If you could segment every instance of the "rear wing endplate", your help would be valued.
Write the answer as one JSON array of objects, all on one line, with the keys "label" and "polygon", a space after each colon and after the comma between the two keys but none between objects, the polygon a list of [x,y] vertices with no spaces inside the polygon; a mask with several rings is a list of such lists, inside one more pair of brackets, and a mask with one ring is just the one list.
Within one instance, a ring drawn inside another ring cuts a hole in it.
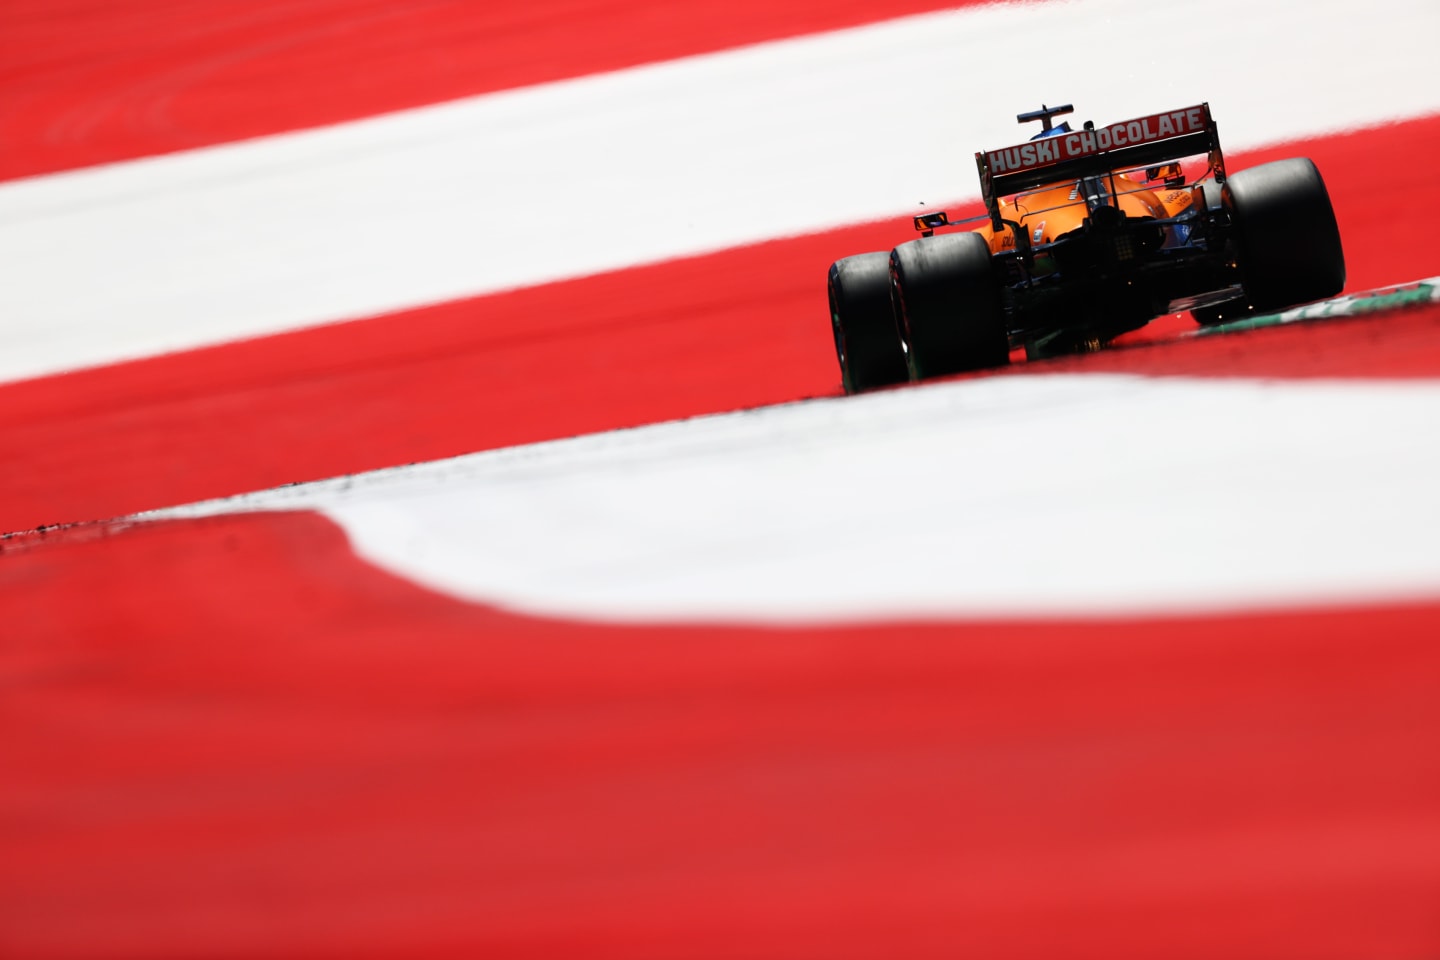
[{"label": "rear wing endplate", "polygon": [[995,151],[983,151],[976,154],[983,196],[994,230],[1002,229],[998,199],[1049,183],[1095,176],[1116,170],[1139,168],[1186,156],[1210,153],[1217,180],[1224,182],[1224,169],[1217,131],[1207,103],[1096,128],[1089,124],[1082,131],[1070,132]]}]

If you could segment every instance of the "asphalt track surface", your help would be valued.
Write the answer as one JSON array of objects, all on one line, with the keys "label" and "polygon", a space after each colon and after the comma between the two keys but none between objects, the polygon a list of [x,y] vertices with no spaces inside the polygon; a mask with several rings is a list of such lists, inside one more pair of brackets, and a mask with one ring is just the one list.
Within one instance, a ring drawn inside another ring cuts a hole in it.
[{"label": "asphalt track surface", "polygon": [[[1433,956],[1440,947],[1440,606],[1432,599],[1244,613],[796,626],[598,623],[517,614],[434,591],[361,560],[332,518],[302,511],[24,533],[1,543],[0,952],[7,956],[450,955],[728,956],[1055,955]],[[813,321],[818,277],[834,256],[902,240],[891,221],[236,344],[0,385],[0,530],[100,519],[276,485],[613,428],[838,393],[826,331]],[[336,121],[526,83],[865,21],[859,5],[698,5],[679,30],[663,5],[545,4],[497,45],[494,21],[456,28],[461,5],[245,4],[197,23],[160,4],[110,14],[38,4],[9,6],[5,64],[54,77],[49,85],[7,85],[5,176],[23,176]],[[1183,339],[1187,320],[1157,321],[1127,348],[1004,373],[1113,372],[1227,378],[1433,381],[1440,371],[1440,309]],[[1354,290],[1440,274],[1427,217],[1398,216],[1375,157],[1429,156],[1440,143],[1440,119],[1433,117],[1234,157],[1235,168],[1301,152],[1318,160],[1337,203]],[[1408,177],[1404,209],[1434,210],[1434,184]],[[581,18],[587,36],[614,29],[615,42],[564,45]],[[1435,528],[1434,506],[1415,502],[1414,523]],[[115,80],[154,76],[121,95]]]},{"label": "asphalt track surface", "polygon": [[[102,518],[300,481],[601,430],[838,393],[839,385],[827,328],[793,321],[812,312],[815,284],[837,253],[884,248],[910,238],[905,223],[893,220],[416,310],[59,376],[0,385],[0,432],[13,467],[0,476],[0,530]],[[1440,117],[1306,143],[1328,179],[1347,246],[1348,290],[1362,290],[1435,274],[1428,219],[1388,216],[1389,193],[1368,170],[1371,155],[1422,155],[1440,139]],[[1226,353],[1242,354],[1250,373],[1284,377],[1314,366],[1309,354],[1282,347],[1259,354],[1186,343],[1136,354],[1133,364],[1189,364],[1192,372],[1227,374]],[[1433,372],[1439,357],[1422,343],[1410,350],[1324,351],[1335,375],[1386,376],[1392,368]],[[1129,339],[1138,342],[1164,340],[1194,328],[1187,318],[1160,319]],[[1417,210],[1440,195],[1440,189],[1421,180],[1407,194]],[[1234,157],[1236,167],[1293,155],[1292,147]],[[1197,355],[1219,357],[1209,368]],[[1327,327],[1315,337],[1342,336]]]},{"label": "asphalt track surface", "polygon": [[[158,2],[104,6],[77,0],[16,0],[5,7],[4,74],[21,81],[0,92],[0,138],[24,146],[0,158],[0,178],[9,179],[308,128],[470,96],[868,23],[877,19],[873,6],[853,0],[801,0],[783,5],[750,0],[696,0],[680,10],[662,0],[538,0],[518,9],[445,0],[400,5],[382,0],[304,0],[288,3],[221,0],[198,7]],[[895,0],[883,12],[890,17],[980,4],[934,0]]]}]

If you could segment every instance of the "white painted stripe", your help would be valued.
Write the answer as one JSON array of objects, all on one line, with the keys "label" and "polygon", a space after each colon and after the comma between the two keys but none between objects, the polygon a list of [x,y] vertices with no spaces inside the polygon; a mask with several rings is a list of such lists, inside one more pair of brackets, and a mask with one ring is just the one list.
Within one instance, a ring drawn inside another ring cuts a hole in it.
[{"label": "white painted stripe", "polygon": [[858,397],[808,402],[506,450],[161,512],[152,516],[189,516],[257,509],[319,508],[344,526],[361,556],[434,589],[522,611],[624,621],[695,620],[786,622],[889,618],[1183,613],[1440,596],[1440,512],[1432,493],[1440,484],[1440,450],[1427,441],[1440,417],[1440,385],[1429,383],[1188,380],[1095,375],[984,378]]},{"label": "white painted stripe", "polygon": [[1014,142],[1016,111],[1063,98],[1101,122],[1208,99],[1230,147],[1255,145],[1440,110],[1431,46],[1440,29],[1440,6],[1432,0],[1319,0],[1301,5],[1240,0],[1079,0],[965,9],[514,91],[319,130],[0,185],[0,381],[464,297],[893,215],[975,193],[974,150]]}]

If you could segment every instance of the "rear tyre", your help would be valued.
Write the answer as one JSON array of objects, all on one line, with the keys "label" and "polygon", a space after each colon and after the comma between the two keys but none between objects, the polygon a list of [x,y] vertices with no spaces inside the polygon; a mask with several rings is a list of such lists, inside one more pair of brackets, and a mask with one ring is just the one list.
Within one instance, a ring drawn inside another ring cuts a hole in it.
[{"label": "rear tyre", "polygon": [[831,265],[828,276],[829,299],[835,347],[846,394],[903,383],[907,378],[907,368],[891,302],[888,253],[878,252],[844,258]]},{"label": "rear tyre", "polygon": [[1232,221],[1243,288],[1250,306],[1260,311],[1286,307],[1338,295],[1344,287],[1346,271],[1339,230],[1326,187],[1315,164],[1307,158],[1291,158],[1232,173],[1224,185],[1222,197]]},{"label": "rear tyre", "polygon": [[991,275],[989,245],[976,233],[954,233],[918,239],[896,246],[889,258],[894,281],[897,318],[908,349],[906,357],[910,378],[914,380],[1005,365],[1009,362],[1009,342],[999,290]]}]

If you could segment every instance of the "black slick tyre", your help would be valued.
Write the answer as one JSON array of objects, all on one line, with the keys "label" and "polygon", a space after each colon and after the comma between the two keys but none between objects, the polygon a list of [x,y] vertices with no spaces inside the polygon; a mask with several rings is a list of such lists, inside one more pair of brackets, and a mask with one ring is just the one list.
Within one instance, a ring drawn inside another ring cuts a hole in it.
[{"label": "black slick tyre", "polygon": [[905,382],[908,372],[891,302],[889,256],[884,251],[847,257],[833,263],[828,272],[829,299],[835,347],[846,393],[850,394]]},{"label": "black slick tyre", "polygon": [[955,233],[922,238],[896,246],[889,258],[895,286],[895,308],[907,349],[906,359],[911,380],[917,380],[1004,365],[1009,362],[1009,341],[998,287],[992,277],[988,243],[976,233]]},{"label": "black slick tyre", "polygon": [[1339,230],[1328,193],[1316,165],[1307,158],[1290,158],[1239,171],[1227,178],[1221,197],[1230,214],[1242,283],[1249,305],[1256,310],[1270,310],[1335,296],[1344,288],[1346,270]]}]

